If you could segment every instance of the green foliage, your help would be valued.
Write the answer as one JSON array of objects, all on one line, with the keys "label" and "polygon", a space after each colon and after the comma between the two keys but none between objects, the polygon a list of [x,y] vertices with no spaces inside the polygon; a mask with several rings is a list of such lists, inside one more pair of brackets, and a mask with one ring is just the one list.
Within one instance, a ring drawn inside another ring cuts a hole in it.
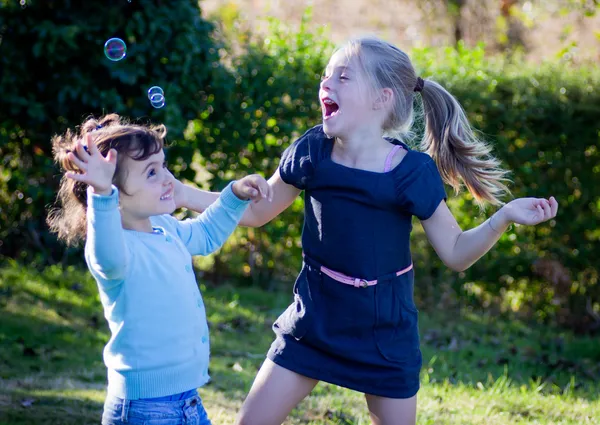
[{"label": "green foliage", "polygon": [[[202,101],[200,92],[212,83],[214,72],[220,67],[216,47],[209,36],[213,28],[211,24],[201,19],[197,1],[180,1],[170,4],[156,0],[93,2],[74,2],[67,0],[29,1],[23,9],[17,0],[0,4],[0,90],[3,94],[0,111],[0,253],[30,260],[33,252],[42,253],[46,261],[60,258],[60,247],[44,228],[46,206],[54,200],[59,177],[51,159],[50,136],[80,124],[86,116],[112,112],[167,124],[172,138],[180,139],[189,119],[196,117]],[[104,57],[103,42],[112,37],[119,37],[127,43],[127,58],[113,63]],[[165,90],[166,106],[159,110],[152,108],[145,92],[152,85],[159,85]],[[175,146],[171,156],[191,155],[196,146],[188,143],[185,147]]]}]

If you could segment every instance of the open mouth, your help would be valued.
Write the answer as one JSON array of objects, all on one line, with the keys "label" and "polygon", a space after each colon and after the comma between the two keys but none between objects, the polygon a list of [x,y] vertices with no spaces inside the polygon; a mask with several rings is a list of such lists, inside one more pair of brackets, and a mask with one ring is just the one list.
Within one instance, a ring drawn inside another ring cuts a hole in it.
[{"label": "open mouth", "polygon": [[332,99],[328,98],[323,98],[322,101],[324,116],[325,120],[334,116],[339,112],[339,108],[338,104],[333,101]]},{"label": "open mouth", "polygon": [[167,200],[171,200],[173,197],[173,189],[171,186],[171,188],[162,195],[161,194],[160,200],[162,201]]}]

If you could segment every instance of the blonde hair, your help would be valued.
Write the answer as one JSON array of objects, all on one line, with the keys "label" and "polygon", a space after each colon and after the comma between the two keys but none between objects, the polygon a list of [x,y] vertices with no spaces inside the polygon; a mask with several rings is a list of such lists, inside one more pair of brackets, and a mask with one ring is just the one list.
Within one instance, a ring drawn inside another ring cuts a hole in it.
[{"label": "blonde hair", "polygon": [[[506,185],[508,172],[500,167],[500,161],[491,154],[491,147],[476,136],[470,125],[463,109],[457,100],[437,82],[428,79],[420,82],[418,90],[421,94],[425,126],[424,136],[419,147],[434,159],[445,182],[454,188],[457,194],[461,189],[461,180],[481,207],[486,202],[496,205],[504,204],[499,198],[511,193]],[[401,139],[409,134],[414,121],[414,100],[418,78],[407,54],[391,44],[377,38],[365,37],[351,40],[341,48],[348,56],[356,58],[374,90],[389,88],[394,92],[394,101],[389,114],[383,125],[384,134]]]},{"label": "blonde hair", "polygon": [[[105,157],[111,149],[115,149],[118,153],[116,170],[113,179],[113,184],[123,192],[123,184],[126,174],[122,168],[122,162],[125,156],[135,160],[144,160],[157,153],[163,148],[166,131],[165,125],[147,126],[131,124],[125,119],[116,114],[109,114],[97,120],[93,118],[87,119],[80,127],[79,133],[68,129],[63,135],[55,135],[52,139],[53,156],[57,164],[61,167],[62,171],[69,171],[80,172],[77,166],[69,159],[68,154],[72,152],[77,157],[75,147],[79,140],[84,139],[89,133],[93,135],[92,142],[96,144],[100,153]],[[58,238],[68,245],[76,245],[85,238],[87,226],[86,214],[87,202],[87,184],[67,178],[63,175],[58,192],[56,206],[50,210],[47,219],[47,223],[51,231],[58,234]]]}]

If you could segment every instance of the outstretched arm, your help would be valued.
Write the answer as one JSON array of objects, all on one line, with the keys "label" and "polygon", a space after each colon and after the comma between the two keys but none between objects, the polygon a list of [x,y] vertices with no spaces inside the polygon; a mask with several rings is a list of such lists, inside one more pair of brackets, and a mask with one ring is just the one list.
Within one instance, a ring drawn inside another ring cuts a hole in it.
[{"label": "outstretched arm", "polygon": [[[247,208],[250,201],[246,195],[240,192],[240,185],[247,184],[252,175],[230,184],[223,191],[216,202],[212,204],[202,213],[195,218],[182,221],[172,220],[176,223],[177,233],[191,255],[207,255],[219,249],[234,231],[237,226],[242,215]],[[260,177],[265,184],[264,178]]]},{"label": "outstretched arm", "polygon": [[[262,192],[263,198],[250,204],[243,216],[239,224],[248,227],[258,227],[262,226],[270,221],[291,205],[294,200],[299,194],[300,190],[291,185],[286,184],[281,178],[278,169],[268,181],[268,188],[264,188]],[[176,198],[178,198],[178,206],[183,207],[196,212],[203,212],[214,202],[219,198],[220,193],[205,191],[179,182],[176,191]]]},{"label": "outstretched arm", "polygon": [[456,271],[462,271],[467,269],[492,248],[502,234],[512,222],[525,225],[535,225],[555,217],[557,213],[558,204],[553,196],[549,200],[537,198],[522,198],[514,200],[504,206],[481,225],[467,231],[462,231],[446,204],[443,200],[429,219],[422,221],[422,225],[431,244],[442,261],[450,268]]}]

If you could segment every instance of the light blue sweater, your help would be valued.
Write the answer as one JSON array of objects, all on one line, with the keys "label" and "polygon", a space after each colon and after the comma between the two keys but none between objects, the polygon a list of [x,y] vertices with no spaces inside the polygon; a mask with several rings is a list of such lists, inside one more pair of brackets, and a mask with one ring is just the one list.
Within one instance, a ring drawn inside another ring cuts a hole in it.
[{"label": "light blue sweater", "polygon": [[150,217],[156,233],[146,233],[123,229],[118,204],[118,190],[114,187],[111,196],[100,196],[88,189],[87,234],[85,249],[86,262],[99,287],[100,297],[112,336],[104,349],[104,360],[108,370],[108,394],[127,399],[152,398],[175,394],[202,386],[208,381],[209,348],[208,329],[205,310],[192,267],[192,255],[207,255],[220,248],[236,227],[249,202],[238,199],[233,192],[230,184],[221,194],[218,200],[196,218],[180,221],[169,215]]}]

